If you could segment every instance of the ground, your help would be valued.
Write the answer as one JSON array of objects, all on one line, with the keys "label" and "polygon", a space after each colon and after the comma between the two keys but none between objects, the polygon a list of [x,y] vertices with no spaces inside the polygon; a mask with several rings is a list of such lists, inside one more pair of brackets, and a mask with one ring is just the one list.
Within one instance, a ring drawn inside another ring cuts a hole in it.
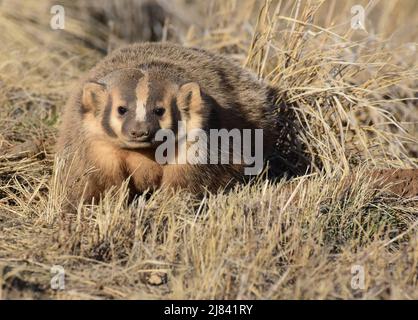
[{"label": "ground", "polygon": [[[62,1],[66,14],[64,30],[51,30],[51,1],[10,1],[0,2],[0,208],[0,298],[61,299],[160,299],[418,299],[418,199],[416,195],[398,195],[385,188],[376,188],[368,172],[377,168],[418,168],[417,40],[418,3],[414,0],[372,1],[196,1],[176,0],[163,7],[168,17],[145,20],[162,25],[152,36],[227,54],[282,91],[284,101],[296,111],[298,138],[312,157],[311,170],[298,178],[271,181],[262,176],[255,184],[236,186],[233,190],[198,198],[186,192],[158,191],[149,200],[141,197],[129,205],[125,186],[108,194],[98,206],[80,205],[76,214],[67,214],[62,207],[63,186],[59,184],[61,162],[54,158],[54,145],[64,104],[77,80],[113,46],[127,38],[118,31],[118,16],[104,23],[109,10],[117,10],[120,18],[135,11],[141,0],[127,1],[134,9],[118,8],[115,1]],[[365,8],[364,30],[351,25],[359,11],[350,12],[355,3]],[[136,40],[147,39],[151,33],[143,31]],[[100,16],[93,12],[106,3]],[[345,183],[347,177],[352,177],[350,185]],[[85,3],[96,5],[92,10]]]}]

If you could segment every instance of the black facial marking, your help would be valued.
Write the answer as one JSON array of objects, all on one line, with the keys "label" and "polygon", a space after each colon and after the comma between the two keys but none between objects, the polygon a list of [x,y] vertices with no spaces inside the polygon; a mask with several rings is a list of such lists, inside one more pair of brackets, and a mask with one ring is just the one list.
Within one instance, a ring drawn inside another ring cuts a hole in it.
[{"label": "black facial marking", "polygon": [[118,137],[110,125],[110,120],[112,109],[112,98],[110,95],[109,98],[103,114],[102,123],[102,125],[106,133],[110,136],[114,138]]},{"label": "black facial marking", "polygon": [[156,107],[160,101],[164,96],[165,92],[165,85],[161,83],[156,81],[152,81],[154,85],[150,86],[149,84],[149,94],[147,98],[146,105],[146,109],[150,110]]},{"label": "black facial marking", "polygon": [[172,121],[172,130],[175,132],[179,131],[178,130],[178,121],[181,120],[186,120],[181,118],[180,112],[177,105],[176,98],[173,98],[170,103],[170,110]]},{"label": "black facial marking", "polygon": [[120,90],[121,98],[127,102],[128,103],[136,101],[136,93],[135,91],[138,81],[132,81],[132,82],[120,88]]}]

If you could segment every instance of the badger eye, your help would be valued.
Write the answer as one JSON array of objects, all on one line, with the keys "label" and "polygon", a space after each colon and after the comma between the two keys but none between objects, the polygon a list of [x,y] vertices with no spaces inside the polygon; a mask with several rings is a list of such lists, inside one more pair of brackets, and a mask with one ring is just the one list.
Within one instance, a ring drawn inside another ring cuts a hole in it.
[{"label": "badger eye", "polygon": [[126,107],[122,106],[119,106],[118,109],[117,108],[119,114],[123,116],[128,111]]},{"label": "badger eye", "polygon": [[161,107],[157,107],[157,108],[153,110],[154,114],[158,116],[162,116],[165,112],[165,109]]}]

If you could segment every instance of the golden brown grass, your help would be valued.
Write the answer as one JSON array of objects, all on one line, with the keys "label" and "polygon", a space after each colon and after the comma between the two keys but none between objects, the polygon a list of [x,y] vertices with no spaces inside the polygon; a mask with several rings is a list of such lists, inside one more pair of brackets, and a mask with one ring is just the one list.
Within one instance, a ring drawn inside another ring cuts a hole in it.
[{"label": "golden brown grass", "polygon": [[[286,102],[295,108],[301,128],[299,135],[313,156],[312,173],[289,181],[274,182],[261,179],[253,185],[242,185],[227,193],[211,194],[200,200],[185,192],[175,193],[162,189],[148,199],[140,198],[128,205],[126,187],[110,192],[98,206],[80,205],[76,214],[65,214],[62,209],[61,161],[54,161],[53,147],[61,109],[73,85],[84,72],[100,59],[107,47],[108,29],[76,12],[83,0],[68,2],[66,31],[52,31],[49,27],[49,1],[3,1],[0,7],[0,194],[0,298],[75,298],[80,299],[119,298],[320,299],[360,298],[383,299],[418,299],[417,277],[418,263],[418,199],[397,197],[384,190],[375,190],[366,173],[370,168],[418,168],[417,42],[418,5],[415,0],[349,1],[279,1],[233,0],[195,1],[187,8],[182,0],[177,0],[166,29],[177,31],[176,41],[228,54],[279,88]],[[358,3],[367,7],[366,31],[350,29],[350,7]],[[63,265],[66,277],[65,290],[55,291],[50,288],[52,265]],[[357,265],[365,268],[365,289],[353,289],[351,268]],[[348,189],[341,178],[354,173],[357,178]],[[192,10],[198,18],[187,22],[183,10]]]}]

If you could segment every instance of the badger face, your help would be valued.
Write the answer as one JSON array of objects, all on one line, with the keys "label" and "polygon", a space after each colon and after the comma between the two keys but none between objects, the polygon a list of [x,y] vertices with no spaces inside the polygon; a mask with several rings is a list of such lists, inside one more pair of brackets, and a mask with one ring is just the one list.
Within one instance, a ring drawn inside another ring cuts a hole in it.
[{"label": "badger face", "polygon": [[161,142],[157,142],[155,138],[157,132],[161,129],[172,130],[176,136],[178,123],[193,108],[193,104],[201,103],[198,84],[190,83],[181,85],[164,78],[159,74],[155,74],[137,69],[122,69],[113,72],[97,82],[88,82],[83,89],[82,105],[85,111],[93,114],[106,137],[110,139],[122,148],[127,149],[156,148]]}]

